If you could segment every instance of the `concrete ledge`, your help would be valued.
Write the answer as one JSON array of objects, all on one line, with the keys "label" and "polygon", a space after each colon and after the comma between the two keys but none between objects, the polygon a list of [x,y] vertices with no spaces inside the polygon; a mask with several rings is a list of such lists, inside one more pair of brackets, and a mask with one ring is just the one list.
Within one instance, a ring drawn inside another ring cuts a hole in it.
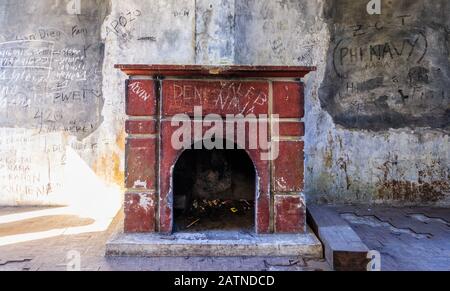
[{"label": "concrete ledge", "polygon": [[132,256],[155,257],[165,257],[204,256],[208,257],[271,256],[299,256],[307,258],[323,258],[323,252],[322,245],[312,231],[308,230],[307,234],[285,235],[281,234],[265,235],[258,235],[246,232],[230,231],[211,231],[199,233],[178,233],[168,236],[157,234],[119,234],[106,244],[106,256]]},{"label": "concrete ledge", "polygon": [[315,205],[309,204],[307,209],[308,215],[308,222],[323,244],[325,257],[332,268],[336,271],[367,271],[367,266],[370,260],[367,257],[369,250],[349,224],[340,217],[339,213],[330,208],[325,205]]}]

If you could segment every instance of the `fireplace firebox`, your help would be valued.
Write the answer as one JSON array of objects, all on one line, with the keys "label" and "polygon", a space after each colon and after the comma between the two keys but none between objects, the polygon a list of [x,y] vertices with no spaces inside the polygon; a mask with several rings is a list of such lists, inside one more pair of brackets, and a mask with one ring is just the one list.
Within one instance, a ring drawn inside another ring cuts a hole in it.
[{"label": "fireplace firebox", "polygon": [[174,218],[174,231],[234,230],[253,231],[255,226],[255,202],[257,183],[254,165],[244,149],[219,149],[209,150],[205,149],[184,151],[175,165],[173,176]]},{"label": "fireplace firebox", "polygon": [[170,235],[187,231],[200,234],[213,230],[245,230],[256,235],[307,234],[304,188],[304,86],[301,79],[316,68],[311,67],[241,66],[214,67],[191,65],[116,65],[130,77],[126,82],[126,154],[124,218],[124,235],[141,234]]}]

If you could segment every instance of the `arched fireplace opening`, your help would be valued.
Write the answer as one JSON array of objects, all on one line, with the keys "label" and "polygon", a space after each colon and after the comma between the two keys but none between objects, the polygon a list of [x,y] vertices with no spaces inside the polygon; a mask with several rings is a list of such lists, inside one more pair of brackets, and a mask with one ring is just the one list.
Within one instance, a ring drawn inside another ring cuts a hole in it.
[{"label": "arched fireplace opening", "polygon": [[239,149],[224,150],[190,149],[184,151],[179,158],[174,168],[173,176],[174,212],[174,231],[190,231],[225,230],[238,230],[255,231],[255,202],[257,186],[255,166],[245,150]]}]

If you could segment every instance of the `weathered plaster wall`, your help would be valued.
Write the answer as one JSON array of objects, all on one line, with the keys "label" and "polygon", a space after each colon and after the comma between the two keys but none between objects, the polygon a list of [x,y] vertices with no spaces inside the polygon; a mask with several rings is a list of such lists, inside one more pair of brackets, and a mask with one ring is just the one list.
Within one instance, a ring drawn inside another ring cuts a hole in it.
[{"label": "weathered plaster wall", "polygon": [[[13,1],[5,0],[0,2],[0,189],[0,204],[16,205],[27,204],[69,204],[91,201],[93,205],[107,191],[116,192],[121,178],[120,132],[111,130],[107,127],[115,121],[104,118],[105,97],[102,91],[104,48],[100,35],[102,20],[109,12],[109,4],[105,1],[82,1],[80,15],[72,15],[67,12],[67,1],[35,1],[27,0]],[[103,174],[104,180],[100,179],[97,174]]]},{"label": "weathered plaster wall", "polygon": [[369,16],[364,9],[367,1],[333,0],[307,1],[280,0],[274,1],[244,0],[175,0],[155,1],[81,0],[81,15],[67,14],[67,0],[16,1],[0,0],[0,53],[15,53],[19,58],[12,63],[7,57],[0,55],[0,104],[0,204],[63,204],[89,200],[90,204],[120,201],[123,176],[124,75],[112,68],[115,63],[255,64],[315,65],[319,70],[305,79],[307,100],[306,132],[306,192],[308,199],[324,202],[369,202],[450,204],[449,120],[450,26],[450,8],[447,0],[382,1],[382,15]]},{"label": "weathered plaster wall", "polygon": [[372,201],[411,203],[449,203],[450,179],[449,145],[450,115],[449,76],[450,72],[449,19],[450,7],[448,1],[417,1],[382,1],[382,14],[373,16],[357,12],[365,9],[365,1],[327,1],[324,10],[324,19],[329,24],[330,35],[324,79],[318,92],[321,108],[326,112],[328,121],[334,124],[329,127],[322,127],[313,134],[322,137],[323,144],[316,149],[321,156],[320,160],[308,166],[316,186],[312,185],[323,200]]}]

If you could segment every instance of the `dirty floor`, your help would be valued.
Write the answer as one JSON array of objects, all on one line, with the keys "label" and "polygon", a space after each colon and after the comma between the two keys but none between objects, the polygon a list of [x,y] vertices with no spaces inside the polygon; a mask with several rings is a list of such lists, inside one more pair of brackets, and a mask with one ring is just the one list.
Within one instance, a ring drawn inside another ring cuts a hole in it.
[{"label": "dirty floor", "polygon": [[[67,264],[72,261],[74,253],[80,255],[81,270],[166,270],[197,271],[206,270],[223,271],[227,270],[244,271],[277,270],[294,271],[329,270],[328,264],[324,261],[310,260],[295,257],[287,258],[189,258],[104,258],[105,243],[119,227],[123,214],[113,215],[98,215],[94,217],[83,215],[69,208],[0,208],[0,270],[67,270]],[[381,253],[382,259],[382,270],[450,270],[450,210],[435,208],[404,208],[357,206],[330,206],[336,211],[350,224],[368,247]]]},{"label": "dirty floor", "polygon": [[121,212],[113,217],[80,217],[78,213],[69,208],[0,208],[0,270],[16,270],[43,271],[50,270],[63,271],[68,269],[68,263],[73,262],[74,255],[80,254],[80,262],[81,270],[92,271],[111,271],[118,270],[137,271],[158,270],[189,271],[201,271],[205,270],[216,271],[304,271],[329,270],[328,264],[323,261],[302,259],[297,257],[281,258],[247,258],[243,257],[233,258],[186,257],[180,258],[105,258],[104,255],[106,242],[120,226],[123,215]]}]

